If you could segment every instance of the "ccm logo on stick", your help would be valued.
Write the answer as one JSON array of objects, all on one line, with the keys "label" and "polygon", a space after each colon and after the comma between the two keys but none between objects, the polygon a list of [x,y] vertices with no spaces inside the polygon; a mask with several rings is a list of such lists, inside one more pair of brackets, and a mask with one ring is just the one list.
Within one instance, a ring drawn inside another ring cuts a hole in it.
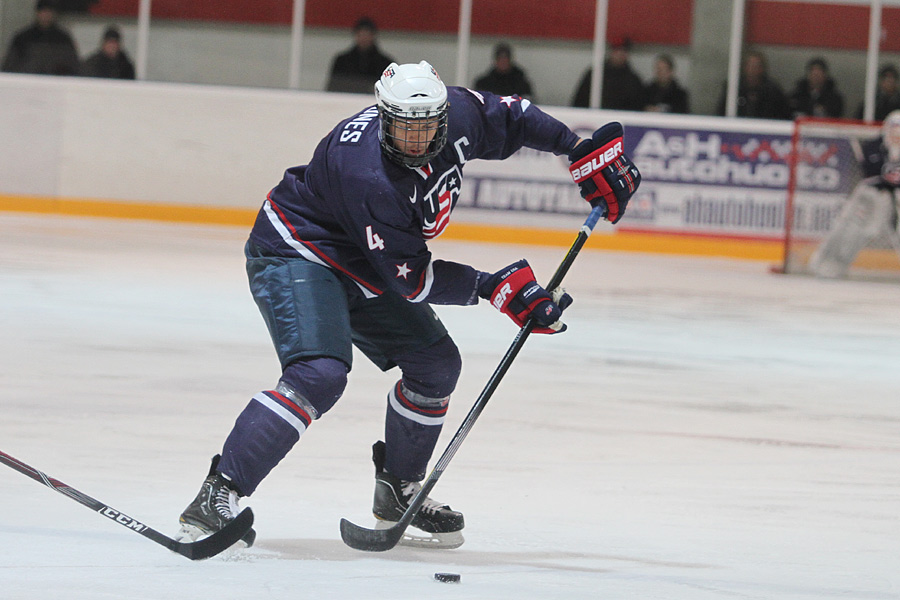
[{"label": "ccm logo on stick", "polygon": [[591,159],[583,164],[576,167],[574,166],[570,169],[574,182],[579,183],[593,173],[605,167],[623,153],[622,142],[618,141],[601,153],[599,151],[593,155]]},{"label": "ccm logo on stick", "polygon": [[140,531],[145,530],[146,526],[132,518],[109,507],[105,507],[100,513],[105,516],[136,531]]}]

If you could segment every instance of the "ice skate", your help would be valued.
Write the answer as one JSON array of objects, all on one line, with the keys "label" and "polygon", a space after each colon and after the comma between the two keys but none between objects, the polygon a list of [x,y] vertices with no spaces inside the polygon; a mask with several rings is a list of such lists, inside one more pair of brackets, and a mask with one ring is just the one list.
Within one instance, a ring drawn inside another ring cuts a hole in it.
[{"label": "ice skate", "polygon": [[[447,505],[427,498],[412,521],[411,526],[428,535],[418,535],[407,530],[399,544],[413,547],[447,549],[459,547],[465,542],[461,531],[464,527],[464,518],[462,513],[453,510]],[[376,468],[376,482],[373,506],[373,513],[377,520],[376,529],[383,529],[391,527],[399,521],[412,499],[421,488],[420,482],[404,481],[384,471],[384,442],[377,442],[373,447],[373,457]]]},{"label": "ice skate", "polygon": [[[239,495],[227,478],[215,471],[220,457],[216,455],[213,459],[209,474],[203,483],[197,496],[188,506],[181,515],[179,519],[181,527],[175,538],[179,541],[194,541],[217,532],[236,517],[240,511],[238,504]],[[255,541],[256,531],[251,528],[238,543],[250,548]]]}]

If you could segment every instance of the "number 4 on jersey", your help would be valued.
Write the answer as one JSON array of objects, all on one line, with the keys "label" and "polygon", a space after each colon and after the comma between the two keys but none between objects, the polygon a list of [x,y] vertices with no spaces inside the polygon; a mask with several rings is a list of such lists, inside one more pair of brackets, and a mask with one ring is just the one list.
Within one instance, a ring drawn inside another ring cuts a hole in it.
[{"label": "number 4 on jersey", "polygon": [[374,250],[384,250],[384,241],[378,234],[373,232],[372,225],[366,227],[366,233],[367,241],[369,249]]}]

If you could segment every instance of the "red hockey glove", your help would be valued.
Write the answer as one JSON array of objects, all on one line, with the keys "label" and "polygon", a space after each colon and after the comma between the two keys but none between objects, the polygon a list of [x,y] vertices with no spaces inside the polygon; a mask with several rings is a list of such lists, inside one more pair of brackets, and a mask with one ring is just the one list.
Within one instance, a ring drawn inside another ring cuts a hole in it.
[{"label": "red hockey glove", "polygon": [[611,122],[596,130],[591,139],[583,140],[569,153],[570,171],[575,182],[579,185],[582,197],[595,206],[600,203],[606,206],[605,218],[612,223],[617,223],[622,217],[628,202],[640,184],[641,176],[633,162],[624,154],[623,135],[623,126],[617,122]]},{"label": "red hockey glove", "polygon": [[533,317],[538,326],[533,329],[534,333],[552,334],[565,331],[566,325],[559,321],[564,309],[572,303],[572,297],[560,289],[553,297],[536,282],[533,272],[527,261],[523,259],[493,274],[484,273],[478,291],[480,297],[491,301],[495,308],[508,315],[519,327],[523,326],[529,317]]}]

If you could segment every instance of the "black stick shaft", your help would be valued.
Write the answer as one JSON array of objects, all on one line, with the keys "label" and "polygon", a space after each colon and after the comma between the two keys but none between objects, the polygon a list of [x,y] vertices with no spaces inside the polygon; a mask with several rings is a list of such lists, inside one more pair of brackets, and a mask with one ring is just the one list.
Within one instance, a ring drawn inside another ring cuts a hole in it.
[{"label": "black stick shaft", "polygon": [[141,534],[167,547],[174,541],[123,513],[93,498],[5,453],[0,450],[0,461],[23,474],[68,497],[115,522]]},{"label": "black stick shaft", "polygon": [[[529,318],[519,332],[486,385],[441,456],[424,482],[420,490],[413,498],[400,520],[392,528],[375,531],[356,526],[345,519],[341,520],[341,530],[343,541],[355,549],[370,551],[385,551],[396,545],[431,491],[465,439],[535,326],[534,318]],[[560,285],[603,213],[603,208],[597,205],[591,212],[566,255],[547,285],[546,289],[552,291]]]},{"label": "black stick shaft", "polygon": [[193,560],[208,558],[224,550],[240,539],[249,530],[253,520],[252,512],[247,509],[227,526],[218,532],[200,541],[191,543],[179,542],[157,531],[129,516],[105,504],[5,453],[0,450],[0,462],[38,482],[68,497],[111,520],[173,551]]},{"label": "black stick shaft", "polygon": [[[449,463],[452,459],[509,369],[535,327],[535,320],[530,318],[521,329],[466,417],[423,485],[422,490],[413,501],[407,511],[414,515]],[[594,208],[590,215],[561,263],[545,288],[552,291],[560,285],[584,245],[602,213],[602,209]],[[419,500],[418,506],[412,511],[415,500]]]}]

